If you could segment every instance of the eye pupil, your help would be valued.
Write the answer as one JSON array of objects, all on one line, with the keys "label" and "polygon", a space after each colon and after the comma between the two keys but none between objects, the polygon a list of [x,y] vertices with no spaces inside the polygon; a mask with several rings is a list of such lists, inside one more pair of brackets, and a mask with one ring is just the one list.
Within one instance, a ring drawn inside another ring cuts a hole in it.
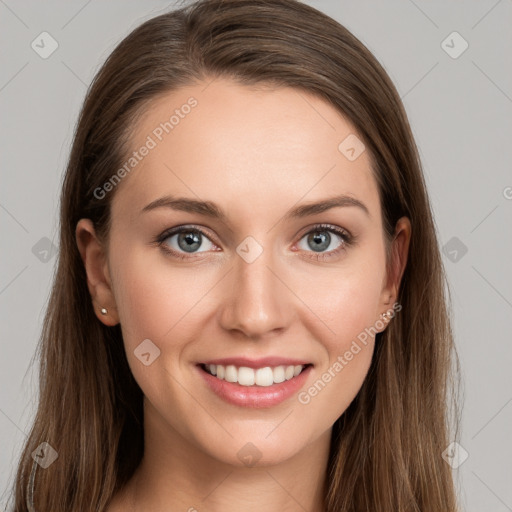
[{"label": "eye pupil", "polygon": [[329,232],[325,231],[319,231],[311,233],[308,237],[308,243],[313,242],[320,245],[314,246],[309,245],[314,251],[319,252],[323,251],[329,247],[331,239]]},{"label": "eye pupil", "polygon": [[181,249],[187,252],[193,252],[200,247],[201,243],[201,236],[199,233],[188,232],[184,233],[178,233],[178,244]]}]

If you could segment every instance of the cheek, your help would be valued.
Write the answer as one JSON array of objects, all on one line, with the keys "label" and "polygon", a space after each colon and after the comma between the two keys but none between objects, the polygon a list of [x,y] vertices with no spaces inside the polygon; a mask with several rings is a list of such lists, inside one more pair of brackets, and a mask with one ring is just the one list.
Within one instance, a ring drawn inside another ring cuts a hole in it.
[{"label": "cheek", "polygon": [[[173,329],[179,325],[180,339],[185,339],[191,311],[200,310],[200,299],[209,287],[204,281],[197,278],[198,273],[191,270],[176,269],[162,262],[163,258],[149,258],[144,251],[134,251],[123,254],[116,268],[116,300],[126,345],[136,345],[146,338],[153,340],[158,344],[173,336]],[[178,347],[180,340],[176,339],[172,346]]]},{"label": "cheek", "polygon": [[384,262],[379,260],[366,261],[361,257],[357,263],[338,269],[330,275],[320,278],[319,272],[313,288],[311,283],[302,289],[304,300],[313,311],[318,312],[318,317],[310,322],[309,328],[321,342],[326,356],[315,370],[314,378],[298,398],[299,400],[313,416],[322,415],[328,424],[332,424],[348,407],[359,391],[365,379],[371,363],[374,348],[375,334],[383,325],[377,323],[379,319],[379,303],[384,272]]},{"label": "cheek", "polygon": [[316,367],[314,375],[306,388],[299,394],[298,399],[312,418],[322,418],[323,427],[332,425],[347,409],[358,393],[366,378],[372,359],[375,342],[375,309],[379,294],[373,283],[354,276],[345,280],[339,290],[322,296],[323,304],[316,304],[322,312],[322,320],[329,326],[330,332],[325,327],[316,329],[318,333],[322,332],[321,342],[326,355],[321,364]]},{"label": "cheek", "polygon": [[317,273],[314,280],[300,286],[298,294],[315,314],[311,319],[309,327],[318,337],[327,349],[331,358],[336,354],[343,352],[350,346],[350,342],[366,329],[374,326],[379,317],[379,304],[382,288],[383,272],[382,265],[377,261],[368,266],[362,260],[356,265],[347,265],[328,274]]},{"label": "cheek", "polygon": [[[155,404],[179,404],[183,397],[183,392],[180,387],[175,387],[170,376],[179,374],[185,353],[192,341],[199,338],[201,324],[204,320],[204,303],[201,299],[212,285],[197,278],[197,272],[178,269],[165,262],[165,258],[151,256],[143,250],[135,250],[131,251],[125,250],[116,262],[115,283],[115,295],[127,357],[133,376],[149,400]],[[147,367],[139,354],[150,353],[149,365]],[[148,339],[158,348],[159,352],[150,344],[141,345]],[[159,354],[152,363],[153,354]]]},{"label": "cheek", "polygon": [[373,351],[376,319],[375,310],[379,295],[379,291],[371,280],[367,282],[354,276],[346,281],[337,294],[333,295],[325,305],[332,318],[330,325],[335,334],[328,338],[324,338],[324,344],[328,353],[328,367],[325,371],[324,381],[333,382],[331,387],[339,390],[339,397],[347,398],[354,397],[363,381],[370,364]]}]

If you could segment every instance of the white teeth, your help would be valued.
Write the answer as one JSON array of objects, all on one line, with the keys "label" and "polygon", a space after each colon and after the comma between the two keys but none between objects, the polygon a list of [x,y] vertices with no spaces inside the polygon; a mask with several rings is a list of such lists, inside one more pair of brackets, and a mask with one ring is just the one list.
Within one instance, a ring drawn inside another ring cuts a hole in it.
[{"label": "white teeth", "polygon": [[260,368],[256,370],[248,367],[237,367],[233,365],[226,365],[228,366],[209,364],[211,365],[205,365],[205,369],[211,374],[222,380],[234,383],[238,382],[242,386],[269,386],[289,380],[299,375],[306,366],[300,365],[278,366],[273,368],[269,367]]},{"label": "white teeth", "polygon": [[233,382],[231,383],[237,382],[237,371],[236,367],[232,365],[228,365],[225,369],[225,380],[228,382]]},{"label": "white teeth", "polygon": [[272,368],[268,367],[264,367],[256,370],[255,375],[255,381],[256,385],[261,386],[270,386],[274,383],[273,380],[273,372]]},{"label": "white teeth", "polygon": [[252,368],[244,367],[240,367],[238,370],[238,383],[245,386],[250,386],[254,385],[255,381],[255,373],[253,369]]},{"label": "white teeth", "polygon": [[274,383],[280,383],[285,381],[285,371],[284,366],[279,366],[273,369],[273,379]]}]

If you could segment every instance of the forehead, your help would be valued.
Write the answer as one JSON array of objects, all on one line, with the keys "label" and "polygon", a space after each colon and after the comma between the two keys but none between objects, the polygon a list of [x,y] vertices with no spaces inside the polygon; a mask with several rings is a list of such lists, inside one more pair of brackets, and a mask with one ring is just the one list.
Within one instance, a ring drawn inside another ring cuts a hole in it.
[{"label": "forehead", "polygon": [[277,204],[290,207],[300,200],[313,201],[341,193],[354,196],[364,201],[373,215],[378,215],[379,207],[377,186],[371,170],[369,153],[364,150],[353,160],[354,151],[348,152],[353,146],[357,154],[363,147],[352,124],[326,101],[302,90],[286,87],[273,88],[251,87],[218,77],[210,83],[195,84],[165,94],[153,100],[135,123],[131,139],[131,148],[138,156],[126,155],[133,160],[126,168],[130,170],[118,185],[114,199],[114,208],[130,205],[142,207],[162,195],[175,194],[208,199],[238,210],[264,208]]}]

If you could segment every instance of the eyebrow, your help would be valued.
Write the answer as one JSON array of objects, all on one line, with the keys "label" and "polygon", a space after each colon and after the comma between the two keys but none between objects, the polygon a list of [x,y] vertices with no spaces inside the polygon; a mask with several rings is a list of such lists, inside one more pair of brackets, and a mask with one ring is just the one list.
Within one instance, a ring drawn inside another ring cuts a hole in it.
[{"label": "eyebrow", "polygon": [[[191,213],[195,213],[217,219],[227,224],[228,219],[227,216],[219,206],[213,202],[181,197],[175,197],[167,195],[153,201],[144,207],[141,212],[142,213],[154,210],[158,208],[170,208],[174,210],[183,211]],[[317,202],[303,204],[289,210],[282,219],[289,220],[295,218],[302,218],[323,212],[336,207],[356,207],[364,211],[367,216],[371,218],[369,211],[365,204],[356,198],[346,195],[340,195]]]}]

